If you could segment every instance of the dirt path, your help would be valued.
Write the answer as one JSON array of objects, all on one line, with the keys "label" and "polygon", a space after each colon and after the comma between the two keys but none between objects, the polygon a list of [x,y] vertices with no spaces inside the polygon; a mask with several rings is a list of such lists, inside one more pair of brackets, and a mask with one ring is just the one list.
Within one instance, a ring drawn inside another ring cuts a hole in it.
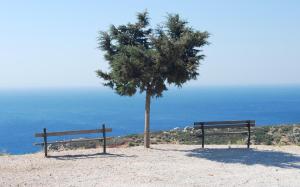
[{"label": "dirt path", "polygon": [[120,148],[114,148],[108,149],[108,155],[96,154],[102,150],[97,149],[55,152],[49,152],[52,157],[45,159],[42,153],[14,156],[0,156],[0,186],[114,186],[298,186],[300,177],[300,146],[285,146],[281,147],[267,146],[253,146],[253,149],[248,150],[244,148],[246,146],[231,146],[230,150],[227,146],[209,146],[205,149],[199,149],[201,146],[189,145],[179,145],[165,144],[163,145],[153,145],[151,149],[145,149],[142,147]]}]

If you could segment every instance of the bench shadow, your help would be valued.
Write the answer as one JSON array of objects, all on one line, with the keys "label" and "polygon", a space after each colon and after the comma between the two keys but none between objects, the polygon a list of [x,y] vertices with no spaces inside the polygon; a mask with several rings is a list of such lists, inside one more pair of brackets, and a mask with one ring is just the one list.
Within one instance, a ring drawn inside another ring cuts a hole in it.
[{"label": "bench shadow", "polygon": [[96,153],[92,154],[83,154],[61,155],[51,155],[46,158],[53,158],[59,160],[70,160],[83,159],[98,158],[115,157],[138,157],[135,155],[131,155],[119,154],[103,153]]},{"label": "bench shadow", "polygon": [[203,149],[194,149],[187,152],[186,156],[200,158],[218,162],[235,164],[235,163],[247,165],[257,165],[255,164],[266,166],[270,166],[282,168],[291,168],[300,169],[300,156],[293,154],[284,152],[267,150],[250,149],[240,148],[207,148]]}]

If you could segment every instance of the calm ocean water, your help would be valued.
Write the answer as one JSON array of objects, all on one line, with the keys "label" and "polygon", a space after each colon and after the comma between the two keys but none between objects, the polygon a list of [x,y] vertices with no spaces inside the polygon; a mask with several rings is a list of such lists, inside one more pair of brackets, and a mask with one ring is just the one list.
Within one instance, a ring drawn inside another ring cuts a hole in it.
[{"label": "calm ocean water", "polygon": [[[144,118],[144,95],[137,95],[133,97],[120,97],[109,90],[91,89],[67,89],[47,90],[4,90],[0,91],[0,152],[6,152],[14,154],[18,154],[34,152],[42,148],[31,145],[39,140],[33,136],[35,132],[41,132],[44,127],[51,131],[55,131],[98,128],[102,123],[106,123],[108,127],[113,127],[113,136],[130,134],[143,132]],[[151,107],[151,130],[163,130],[190,125],[195,121],[226,120],[252,119],[256,120],[258,125],[290,123],[289,124],[300,122],[300,86],[285,86],[269,87],[210,87],[173,89],[165,93],[164,97],[152,100]]]}]

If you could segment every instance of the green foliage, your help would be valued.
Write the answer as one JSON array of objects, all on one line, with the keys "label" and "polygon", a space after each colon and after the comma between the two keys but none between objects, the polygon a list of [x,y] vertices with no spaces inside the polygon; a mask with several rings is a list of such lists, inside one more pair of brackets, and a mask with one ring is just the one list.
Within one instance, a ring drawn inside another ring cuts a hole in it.
[{"label": "green foliage", "polygon": [[10,154],[4,152],[0,152],[0,156],[6,156]]},{"label": "green foliage", "polygon": [[[254,132],[251,136],[251,140],[252,144],[269,145],[300,145],[300,124],[294,124],[296,125],[275,126],[271,126],[255,127],[251,128]],[[180,130],[160,131],[151,133],[152,144],[175,143],[197,145],[201,145],[201,138],[198,136],[200,131],[192,128],[188,130]],[[205,137],[205,145],[212,144],[235,144],[246,145],[247,135],[235,134],[233,135],[229,135],[209,136]],[[115,147],[119,145],[137,146],[142,145],[143,141],[144,141],[143,134],[133,134],[122,137],[114,137],[112,141],[107,141],[107,145]],[[96,141],[92,143],[88,142],[84,143],[78,143],[66,144],[64,148],[65,149],[89,148],[96,147],[95,143],[99,143]],[[224,129],[208,129],[204,132],[211,133],[224,131]],[[9,154],[4,152],[2,154],[0,151],[0,156]],[[49,148],[54,149],[54,146]]]},{"label": "green foliage", "polygon": [[112,88],[120,95],[132,96],[138,91],[142,93],[145,91],[152,96],[161,97],[163,92],[168,89],[166,84],[173,84],[180,87],[187,81],[192,79],[196,79],[198,72],[197,72],[200,62],[204,58],[204,54],[200,54],[202,46],[209,44],[207,40],[209,36],[208,32],[200,32],[188,26],[188,22],[181,19],[178,14],[169,14],[165,23],[155,28],[150,28],[150,19],[147,12],[137,13],[137,22],[124,25],[116,26],[112,25],[107,32],[99,32],[98,42],[99,48],[105,52],[105,59],[109,62],[110,68],[110,72],[97,71],[97,75],[105,81],[104,85]]},{"label": "green foliage", "polygon": [[[296,125],[274,126],[252,127],[253,132],[251,136],[251,140],[252,144],[261,145],[299,145],[300,139],[300,124]],[[190,130],[179,130],[175,131],[155,132],[151,134],[151,137],[156,140],[157,143],[169,143],[192,144],[201,144],[201,138],[197,135],[202,134],[198,130],[192,129]],[[235,144],[246,145],[247,139],[247,134],[232,134],[230,135],[206,136],[205,139],[205,145],[214,144]],[[211,133],[220,132],[224,131],[224,129],[207,129],[206,132],[207,134]],[[139,137],[142,142],[143,138],[141,134]],[[234,129],[231,130],[234,131]],[[133,137],[136,138],[136,136]]]},{"label": "green foliage", "polygon": [[142,136],[139,134],[130,134],[125,136],[125,137],[138,138]]},{"label": "green foliage", "polygon": [[133,142],[129,142],[128,145],[130,147],[135,146],[135,143]]},{"label": "green foliage", "polygon": [[269,133],[271,128],[269,127],[261,127],[259,128],[255,128],[255,134],[254,132],[255,140],[255,144],[263,144],[272,145],[273,140],[274,142],[274,137],[273,135]]}]

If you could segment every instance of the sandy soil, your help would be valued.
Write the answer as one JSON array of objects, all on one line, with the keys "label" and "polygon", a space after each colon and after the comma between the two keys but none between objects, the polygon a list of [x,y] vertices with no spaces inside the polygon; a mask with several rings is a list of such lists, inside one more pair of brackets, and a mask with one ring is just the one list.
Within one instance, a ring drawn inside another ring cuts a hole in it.
[{"label": "sandy soil", "polygon": [[248,150],[241,146],[210,146],[205,149],[199,149],[201,146],[191,145],[164,145],[153,145],[151,149],[145,149],[142,147],[120,148],[114,148],[108,149],[108,155],[98,154],[102,151],[97,149],[55,152],[50,152],[51,158],[44,158],[43,153],[32,154],[16,156],[0,156],[0,186],[300,186],[300,146],[285,146],[281,147],[267,146],[253,146],[253,149]]}]

